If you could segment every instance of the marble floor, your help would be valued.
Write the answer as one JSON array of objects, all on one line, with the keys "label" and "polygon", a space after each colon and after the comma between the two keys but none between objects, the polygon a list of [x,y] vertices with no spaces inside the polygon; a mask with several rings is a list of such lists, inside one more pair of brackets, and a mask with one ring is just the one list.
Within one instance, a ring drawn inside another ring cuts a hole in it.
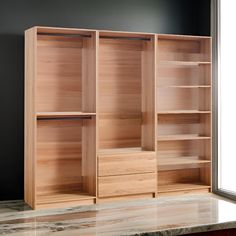
[{"label": "marble floor", "polygon": [[194,195],[154,199],[104,204],[90,206],[65,208],[61,209],[41,210],[34,211],[21,201],[14,201],[0,202],[0,235],[23,236],[44,236],[48,235],[63,236],[90,236],[94,235],[98,236],[135,235],[181,235],[189,233],[201,232],[222,229],[236,228],[236,204],[225,200],[213,194],[207,194],[205,195]]}]

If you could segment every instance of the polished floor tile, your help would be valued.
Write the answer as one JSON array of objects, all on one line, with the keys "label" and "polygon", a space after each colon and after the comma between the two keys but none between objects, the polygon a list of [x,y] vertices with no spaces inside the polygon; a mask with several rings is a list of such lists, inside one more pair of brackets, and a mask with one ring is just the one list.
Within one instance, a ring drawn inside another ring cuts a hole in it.
[{"label": "polished floor tile", "polygon": [[94,205],[95,206],[75,207],[61,209],[41,210],[34,211],[29,209],[29,207],[21,201],[7,202],[0,202],[0,235],[25,236],[42,236],[46,235],[65,236],[93,236],[140,235],[147,233],[146,235],[162,235],[180,235],[185,233],[198,232],[236,227],[236,206],[233,202],[226,201],[212,194],[197,195],[163,198],[114,203]]}]

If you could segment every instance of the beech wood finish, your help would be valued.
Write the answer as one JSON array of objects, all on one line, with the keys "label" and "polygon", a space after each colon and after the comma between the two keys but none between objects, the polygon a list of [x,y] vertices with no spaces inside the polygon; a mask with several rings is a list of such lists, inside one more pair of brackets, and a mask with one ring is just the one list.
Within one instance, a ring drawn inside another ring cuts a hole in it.
[{"label": "beech wood finish", "polygon": [[211,140],[212,136],[211,125],[212,114],[211,89],[211,37],[168,35],[157,35],[153,34],[44,27],[33,27],[25,32],[25,200],[33,209],[90,204],[98,202],[155,197],[159,195],[204,192],[211,192]]}]

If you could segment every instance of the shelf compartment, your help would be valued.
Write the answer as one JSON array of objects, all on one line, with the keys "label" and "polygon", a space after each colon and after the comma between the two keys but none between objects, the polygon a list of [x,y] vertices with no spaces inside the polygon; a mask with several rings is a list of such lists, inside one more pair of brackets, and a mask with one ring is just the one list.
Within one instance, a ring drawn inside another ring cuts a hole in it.
[{"label": "shelf compartment", "polygon": [[124,34],[121,38],[119,33],[110,32],[100,32],[99,45],[99,112],[98,116],[99,124],[99,149],[108,149],[141,147],[150,151],[155,149],[155,127],[155,78],[154,73],[149,73],[154,70],[154,60],[155,56],[154,43],[154,35],[144,35],[145,40],[135,37],[136,34]]},{"label": "shelf compartment", "polygon": [[209,160],[201,159],[197,156],[185,156],[181,157],[159,157],[157,160],[158,171],[175,170],[179,169],[194,168],[198,168],[202,165],[209,164],[212,162]]},{"label": "shelf compartment", "polygon": [[47,193],[39,195],[37,195],[37,203],[38,205],[51,204],[56,204],[66,202],[71,202],[85,200],[91,200],[95,199],[95,197],[88,194],[88,193],[80,191],[78,191],[74,190],[76,191],[71,191],[55,193],[51,193],[47,194]]},{"label": "shelf compartment", "polygon": [[199,189],[210,189],[210,165],[204,165],[197,168],[190,168],[175,170],[160,171],[158,174],[158,193],[170,192],[174,192],[190,190]]},{"label": "shelf compartment", "polygon": [[209,190],[210,192],[210,185],[206,185],[206,184],[199,182],[195,182],[197,183],[179,183],[169,184],[161,186],[158,187],[158,193],[162,193],[179,192],[185,191],[198,190]]},{"label": "shelf compartment", "polygon": [[162,165],[165,166],[171,166],[172,164],[172,168],[175,168],[175,166],[180,165],[196,164],[197,165],[201,163],[203,164],[206,163],[206,164],[211,162],[211,141],[210,139],[204,140],[199,139],[201,140],[174,140],[162,142],[158,142],[157,157],[158,166]]},{"label": "shelf compartment", "polygon": [[[96,169],[95,165],[96,161],[95,140],[96,140],[95,129],[95,124],[96,120],[93,116],[91,119],[81,120],[37,120],[37,127],[36,160],[37,169],[36,192],[36,208],[43,204],[53,204],[54,199],[61,202],[69,202],[86,199],[91,199],[96,196]],[[89,151],[87,149],[89,145]]]},{"label": "shelf compartment", "polygon": [[[37,38],[37,65],[36,102],[35,100],[37,112],[77,112],[90,111],[95,112],[95,98],[96,91],[95,87],[96,83],[95,63],[96,59],[95,42],[95,32],[85,31],[84,34],[76,36],[70,34],[66,36],[54,33],[46,34],[38,33]],[[89,94],[93,94],[95,96],[90,96]]]},{"label": "shelf compartment", "polygon": [[193,113],[187,114],[183,114],[179,113],[181,114],[163,114],[158,116],[158,126],[157,130],[158,136],[158,140],[187,139],[198,139],[211,137],[211,127],[209,126],[209,122],[211,118],[210,114]]},{"label": "shelf compartment", "polygon": [[158,111],[165,110],[207,110],[205,111],[211,110],[211,89],[185,89],[173,88],[169,89],[168,87],[164,87],[160,89],[157,89],[157,109]]},{"label": "shelf compartment", "polygon": [[165,67],[158,65],[158,73],[157,88],[160,89],[164,87],[173,86],[211,86],[211,65],[205,64],[202,65],[190,67],[169,67]]},{"label": "shelf compartment", "polygon": [[191,40],[188,38],[184,38],[162,37],[160,34],[158,37],[158,48],[159,52],[158,55],[158,59],[161,61],[168,61],[194,63],[209,63],[211,60],[210,51],[211,39],[209,38],[191,38]]}]

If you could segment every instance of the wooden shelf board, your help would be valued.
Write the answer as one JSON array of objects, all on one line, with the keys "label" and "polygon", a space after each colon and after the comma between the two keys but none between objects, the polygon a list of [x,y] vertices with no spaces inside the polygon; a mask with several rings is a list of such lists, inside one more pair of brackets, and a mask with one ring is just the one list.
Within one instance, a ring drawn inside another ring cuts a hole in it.
[{"label": "wooden shelf board", "polygon": [[133,153],[135,154],[143,152],[153,152],[151,151],[142,150],[141,147],[131,147],[129,148],[120,148],[104,149],[100,149],[99,152],[100,155],[104,155],[117,154],[133,154]]},{"label": "wooden shelf board", "polygon": [[165,157],[159,158],[157,159],[158,165],[159,166],[179,165],[192,164],[200,164],[211,163],[211,161],[209,160],[198,159],[198,157],[196,156],[184,156],[182,157]]},{"label": "wooden shelf board", "polygon": [[211,85],[168,85],[170,86],[166,85],[168,86],[159,86],[156,88],[190,88],[188,89],[195,88],[211,88]]},{"label": "wooden shelf board", "polygon": [[174,61],[162,60],[161,59],[160,64],[165,65],[169,65],[184,66],[194,66],[205,65],[209,65],[212,63],[208,61]]},{"label": "wooden shelf board", "polygon": [[157,114],[199,114],[197,113],[202,114],[209,114],[212,112],[208,110],[209,111],[205,111],[201,110],[203,111],[197,110],[167,110],[165,111],[158,111]]},{"label": "wooden shelf board", "polygon": [[195,41],[197,40],[208,39],[208,40],[212,38],[209,36],[203,36],[189,35],[185,35],[169,34],[158,34],[157,37],[158,35],[158,39],[162,39],[166,40],[164,39],[171,40],[191,40]]},{"label": "wooden shelf board", "polygon": [[196,183],[176,183],[168,184],[161,186],[163,185],[158,186],[158,193],[174,192],[177,191],[192,190],[209,189],[210,189],[210,186],[208,185],[203,184],[203,183],[198,182]]},{"label": "wooden shelf board", "polygon": [[94,116],[97,114],[95,113],[79,112],[38,112],[36,114],[38,119],[39,118],[49,118],[70,117],[75,117],[90,116]]},{"label": "wooden shelf board", "polygon": [[162,135],[157,137],[157,140],[160,141],[165,141],[180,140],[198,140],[205,139],[209,139],[212,137],[206,136],[200,136],[189,134],[180,134],[176,135]]},{"label": "wooden shelf board", "polygon": [[73,191],[69,192],[56,193],[38,194],[37,197],[37,204],[47,204],[63,202],[67,202],[84,200],[95,199],[95,196],[92,196],[87,193],[80,191]]}]

